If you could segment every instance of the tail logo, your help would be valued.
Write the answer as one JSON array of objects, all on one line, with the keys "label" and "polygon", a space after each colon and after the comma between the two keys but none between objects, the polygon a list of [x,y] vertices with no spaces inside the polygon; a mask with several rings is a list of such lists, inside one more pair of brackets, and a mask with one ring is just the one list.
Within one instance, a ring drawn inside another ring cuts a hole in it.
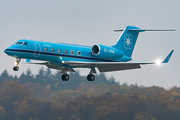
[{"label": "tail logo", "polygon": [[128,49],[132,49],[133,40],[133,36],[129,34],[127,34],[123,37],[125,37],[124,40],[125,40],[124,43],[124,48]]}]

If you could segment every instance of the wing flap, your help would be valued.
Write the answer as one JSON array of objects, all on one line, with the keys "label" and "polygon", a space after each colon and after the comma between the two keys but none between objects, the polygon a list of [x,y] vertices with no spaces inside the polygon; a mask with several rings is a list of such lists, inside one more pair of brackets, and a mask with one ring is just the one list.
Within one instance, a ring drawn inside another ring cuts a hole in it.
[{"label": "wing flap", "polygon": [[[63,71],[62,74],[64,71],[75,72],[75,70],[73,68],[60,66],[58,65],[46,65],[47,67],[53,69],[62,70]],[[66,68],[66,69],[65,70],[65,68]]]},{"label": "wing flap", "polygon": [[107,64],[109,65],[98,66],[99,71],[101,72],[105,72],[116,71],[124,70],[135,69],[140,68],[142,67],[138,64],[121,64],[117,65],[119,64],[115,65],[113,65]]},{"label": "wing flap", "polygon": [[45,65],[49,68],[60,70],[63,70],[64,67],[55,65]]}]

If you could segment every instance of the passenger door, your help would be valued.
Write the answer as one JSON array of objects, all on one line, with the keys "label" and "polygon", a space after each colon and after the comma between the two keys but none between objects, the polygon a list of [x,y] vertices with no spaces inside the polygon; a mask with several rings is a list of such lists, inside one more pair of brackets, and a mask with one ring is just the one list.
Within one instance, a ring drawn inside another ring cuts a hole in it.
[{"label": "passenger door", "polygon": [[39,56],[41,52],[41,47],[39,43],[37,42],[33,43],[35,44],[35,48],[34,57],[39,57]]}]

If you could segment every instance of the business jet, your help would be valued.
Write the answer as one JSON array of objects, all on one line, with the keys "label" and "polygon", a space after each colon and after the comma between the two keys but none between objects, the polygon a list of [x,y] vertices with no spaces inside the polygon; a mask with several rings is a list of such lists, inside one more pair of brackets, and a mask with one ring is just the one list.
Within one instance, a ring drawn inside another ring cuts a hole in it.
[{"label": "business jet", "polygon": [[[134,69],[141,68],[140,64],[141,65],[152,64],[156,64],[156,62],[127,62],[133,60],[131,58],[136,42],[139,33],[147,31],[175,31],[172,29],[168,29],[163,30],[155,29],[143,29],[133,26],[128,26],[123,30],[114,30],[117,31],[123,31],[116,43],[112,46],[108,46],[100,44],[96,44],[92,46],[86,46],[73,44],[59,43],[46,42],[42,41],[38,41],[23,39],[19,40],[3,51],[8,55],[16,58],[15,66],[13,68],[14,72],[19,70],[18,66],[21,60],[26,58],[25,63],[34,64],[45,65],[49,68],[61,70],[62,75],[61,77],[63,81],[68,81],[69,77],[68,72],[75,72],[74,68],[90,68],[90,72],[87,76],[87,81],[94,81],[96,76],[92,75],[96,73],[96,68],[101,72],[106,72],[124,70]],[[168,63],[169,60],[174,50],[172,50],[164,60],[158,63]],[[30,60],[37,60],[40,62],[33,62]]]}]

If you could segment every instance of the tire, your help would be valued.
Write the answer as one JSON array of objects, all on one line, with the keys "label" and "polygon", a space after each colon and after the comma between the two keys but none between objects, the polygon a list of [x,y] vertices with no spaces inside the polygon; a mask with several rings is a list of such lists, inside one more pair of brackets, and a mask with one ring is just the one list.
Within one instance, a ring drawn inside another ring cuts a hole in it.
[{"label": "tire", "polygon": [[69,75],[67,74],[63,74],[61,78],[63,81],[68,81],[69,79]]},{"label": "tire", "polygon": [[87,80],[90,81],[94,81],[95,80],[95,76],[92,74],[91,74],[87,76]]},{"label": "tire", "polygon": [[13,67],[13,69],[14,71],[18,71],[19,69],[19,67],[15,66],[17,67]]}]

